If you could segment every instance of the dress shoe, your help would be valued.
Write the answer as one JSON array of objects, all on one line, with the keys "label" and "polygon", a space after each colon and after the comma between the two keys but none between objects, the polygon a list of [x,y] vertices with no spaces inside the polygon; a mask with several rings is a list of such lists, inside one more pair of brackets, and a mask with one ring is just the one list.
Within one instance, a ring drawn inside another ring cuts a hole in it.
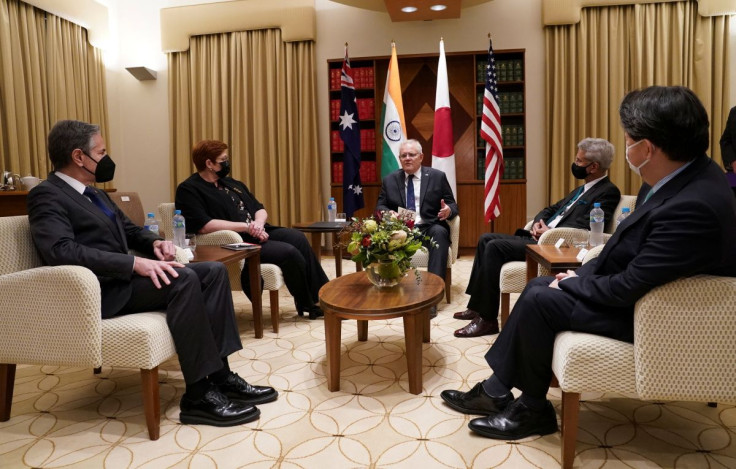
[{"label": "dress shoe", "polygon": [[544,409],[540,411],[535,411],[529,408],[517,398],[504,410],[495,415],[471,420],[468,425],[471,430],[485,437],[503,440],[516,440],[533,435],[544,435],[556,432],[558,428],[555,410],[551,403],[547,401]]},{"label": "dress shoe", "polygon": [[180,406],[180,420],[182,424],[203,424],[224,427],[239,425],[253,421],[259,418],[261,411],[251,405],[231,401],[213,385],[201,399],[191,399],[185,394],[181,397]]},{"label": "dress shoe", "polygon": [[472,389],[467,392],[463,392],[456,390],[443,390],[440,395],[447,405],[460,412],[467,414],[492,415],[504,410],[513,400],[512,394],[508,393],[504,396],[496,398],[487,394],[483,388],[480,381]]},{"label": "dress shoe", "polygon": [[467,325],[464,327],[455,331],[453,336],[462,338],[477,337],[498,334],[499,332],[499,327],[496,320],[491,321],[483,319],[482,317],[478,316]]},{"label": "dress shoe", "polygon": [[304,316],[304,312],[307,312],[310,320],[314,320],[320,317],[324,317],[324,313],[318,305],[313,305],[306,308],[301,308],[297,307],[297,312],[299,316]]},{"label": "dress shoe", "polygon": [[455,313],[453,316],[454,319],[463,320],[472,320],[478,317],[478,313],[468,308],[464,311]]},{"label": "dress shoe", "polygon": [[231,372],[223,382],[216,384],[220,391],[232,401],[250,405],[262,404],[274,401],[278,398],[278,393],[274,388],[265,386],[257,386],[249,384],[241,377],[235,373]]}]

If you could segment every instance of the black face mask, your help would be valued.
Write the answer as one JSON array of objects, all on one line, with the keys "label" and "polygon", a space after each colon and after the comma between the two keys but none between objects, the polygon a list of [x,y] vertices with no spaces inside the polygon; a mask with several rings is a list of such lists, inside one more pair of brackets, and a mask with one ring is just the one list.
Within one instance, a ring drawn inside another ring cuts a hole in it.
[{"label": "black face mask", "polygon": [[571,166],[571,171],[573,176],[577,179],[585,179],[588,175],[586,171],[587,167],[594,163],[590,163],[586,166],[579,166],[577,165],[573,162]]},{"label": "black face mask", "polygon": [[221,168],[220,170],[215,172],[215,173],[219,178],[223,178],[227,176],[230,172],[231,168],[229,162],[230,161],[226,161],[219,163]]},{"label": "black face mask", "polygon": [[104,156],[98,161],[95,160],[90,156],[84,153],[87,157],[96,162],[97,165],[94,173],[90,171],[86,167],[82,167],[95,176],[95,181],[99,183],[109,182],[113,179],[116,165],[115,164],[108,154]]}]

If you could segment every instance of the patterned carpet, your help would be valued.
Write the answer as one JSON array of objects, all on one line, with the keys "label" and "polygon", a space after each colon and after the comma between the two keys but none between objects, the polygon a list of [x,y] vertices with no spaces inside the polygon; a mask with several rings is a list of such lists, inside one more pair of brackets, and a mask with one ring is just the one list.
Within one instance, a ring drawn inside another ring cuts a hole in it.
[{"label": "patterned carpet", "polygon": [[[323,320],[310,321],[296,316],[293,302],[284,289],[281,293],[281,333],[270,333],[267,295],[264,299],[265,338],[254,340],[250,305],[241,293],[234,295],[245,349],[231,357],[232,368],[252,383],[273,385],[281,393],[279,401],[261,406],[262,415],[259,421],[233,428],[180,425],[178,403],[185,387],[175,359],[161,368],[162,429],[159,441],[148,440],[140,396],[139,370],[105,368],[100,376],[87,369],[45,366],[18,366],[11,420],[0,424],[0,467],[73,468],[231,468],[240,467],[321,468],[559,468],[560,433],[513,442],[496,441],[475,436],[466,428],[469,417],[452,411],[442,403],[438,393],[449,388],[467,390],[490,373],[482,357],[495,337],[456,340],[451,333],[465,322],[452,319],[452,313],[463,310],[468,298],[463,293],[473,259],[461,258],[453,269],[453,303],[440,303],[439,315],[432,323],[432,342],[423,346],[423,394],[409,395],[401,320],[370,321],[368,342],[358,342],[355,321],[343,322],[341,391],[333,393],[326,390],[324,333]],[[650,403],[612,394],[583,395],[575,466],[595,468],[736,468],[736,407],[721,405],[714,409],[700,403]],[[334,260],[322,259],[329,277],[334,278]],[[551,388],[549,397],[559,410],[559,391]],[[353,267],[344,261],[344,272],[351,272]]]}]

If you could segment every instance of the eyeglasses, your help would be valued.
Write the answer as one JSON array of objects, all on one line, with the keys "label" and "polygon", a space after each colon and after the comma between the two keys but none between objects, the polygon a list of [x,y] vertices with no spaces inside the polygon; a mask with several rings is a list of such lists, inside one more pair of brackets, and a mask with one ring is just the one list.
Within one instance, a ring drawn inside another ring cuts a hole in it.
[{"label": "eyeglasses", "polygon": [[411,153],[401,153],[399,156],[400,159],[415,158],[419,155],[419,153],[413,152]]}]

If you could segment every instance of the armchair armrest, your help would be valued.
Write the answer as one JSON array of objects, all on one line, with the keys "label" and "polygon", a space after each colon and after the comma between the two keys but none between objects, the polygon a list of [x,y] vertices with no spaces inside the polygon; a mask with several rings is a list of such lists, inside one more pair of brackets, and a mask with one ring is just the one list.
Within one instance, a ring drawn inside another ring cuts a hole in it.
[{"label": "armchair armrest", "polygon": [[7,274],[0,276],[0,363],[21,364],[48,364],[96,367],[101,365],[101,297],[99,281],[89,269],[77,266],[56,266],[52,267],[40,267]]},{"label": "armchair armrest", "polygon": [[634,334],[637,392],[644,399],[673,400],[731,403],[736,402],[736,299],[736,278],[702,275],[677,280],[654,289],[638,301],[635,308]]},{"label": "armchair armrest", "polygon": [[197,243],[200,245],[218,245],[242,242],[242,237],[237,232],[230,230],[220,230],[210,233],[197,235]]}]

